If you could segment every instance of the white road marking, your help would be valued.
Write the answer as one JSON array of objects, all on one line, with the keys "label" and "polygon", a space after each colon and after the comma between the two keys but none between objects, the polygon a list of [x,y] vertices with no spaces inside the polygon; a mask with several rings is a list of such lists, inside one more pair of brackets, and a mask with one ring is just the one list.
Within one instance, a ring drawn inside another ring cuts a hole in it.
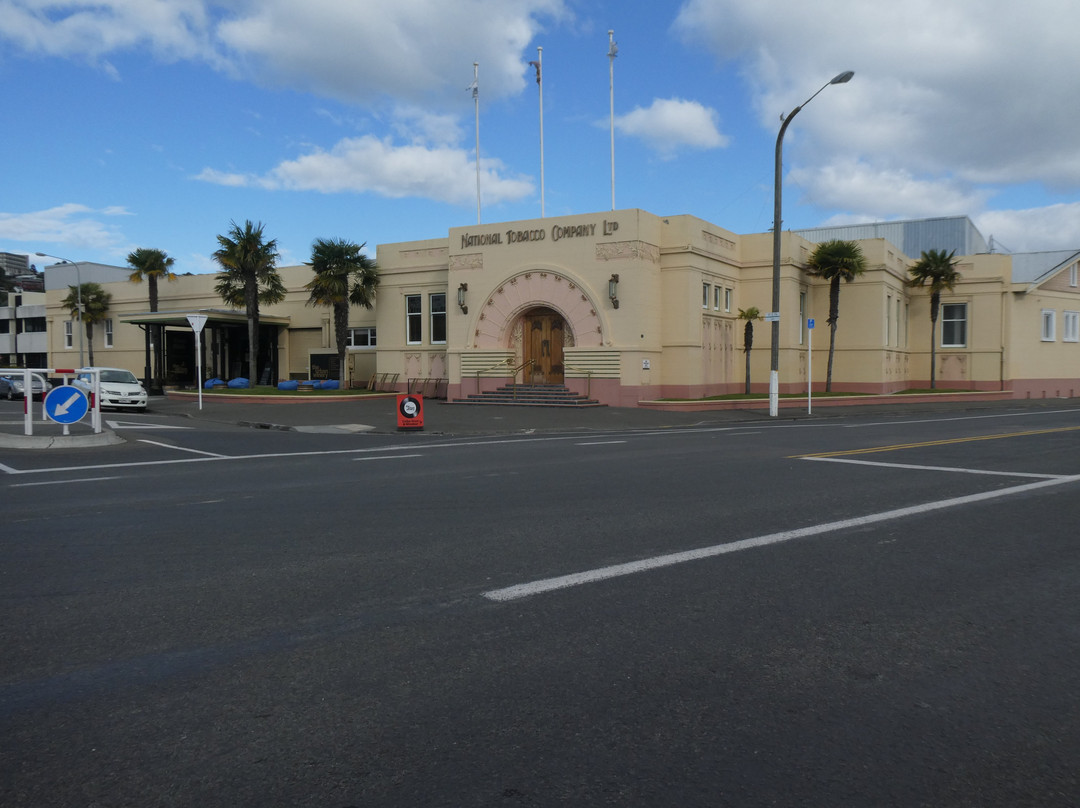
[{"label": "white road marking", "polygon": [[188,452],[213,458],[224,459],[228,459],[229,456],[217,453],[208,452],[185,447],[177,446],[150,440],[140,439],[138,442],[175,450]]},{"label": "white road marking", "polygon": [[628,442],[625,440],[612,440],[608,441],[582,442],[574,445],[581,446],[613,445],[620,444],[624,444]]},{"label": "white road marking", "polygon": [[136,428],[146,430],[191,430],[196,427],[160,424],[156,424],[145,422],[131,422],[111,420],[106,420],[106,424],[113,429],[117,429]]},{"label": "white road marking", "polygon": [[932,466],[924,465],[855,460],[846,458],[806,456],[800,459],[822,462],[829,462],[912,470],[947,472],[981,475],[1003,476],[1040,479],[1059,479],[1067,475],[1058,475],[1034,473],[986,470],[965,468]]},{"label": "white road marking", "polygon": [[500,602],[511,601],[556,590],[578,586],[726,554],[778,544],[799,539],[975,503],[993,500],[1009,496],[1080,481],[1080,474],[1020,485],[1009,488],[968,495],[847,519],[676,553],[516,585],[482,593],[485,598]]},{"label": "white road marking", "polygon": [[71,483],[94,482],[123,479],[123,476],[104,476],[100,477],[73,479],[57,480],[24,483],[18,484],[13,484],[11,488],[20,487],[26,487],[48,485],[59,485]]},{"label": "white road marking", "polygon": [[353,458],[354,462],[362,461],[392,460],[410,458],[423,457],[423,454],[405,454],[403,455],[392,455],[372,457],[363,457]]}]

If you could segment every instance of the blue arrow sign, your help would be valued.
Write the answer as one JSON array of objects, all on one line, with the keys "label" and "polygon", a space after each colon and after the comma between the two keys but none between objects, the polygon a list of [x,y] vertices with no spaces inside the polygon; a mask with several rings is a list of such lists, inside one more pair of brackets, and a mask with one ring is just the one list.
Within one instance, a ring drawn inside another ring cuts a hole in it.
[{"label": "blue arrow sign", "polygon": [[807,322],[808,329],[814,329],[815,325],[815,321],[813,318],[809,318]]},{"label": "blue arrow sign", "polygon": [[46,416],[55,422],[63,424],[75,423],[85,417],[89,409],[89,400],[83,391],[76,387],[68,385],[64,385],[52,389],[45,397],[44,406]]}]

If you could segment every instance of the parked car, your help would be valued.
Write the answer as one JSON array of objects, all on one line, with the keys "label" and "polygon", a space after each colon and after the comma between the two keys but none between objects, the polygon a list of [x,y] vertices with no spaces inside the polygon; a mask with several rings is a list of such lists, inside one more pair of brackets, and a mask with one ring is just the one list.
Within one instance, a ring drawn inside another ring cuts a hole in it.
[{"label": "parked car", "polygon": [[[105,408],[147,410],[148,394],[137,377],[131,371],[117,368],[100,367],[91,369],[100,371],[100,392],[101,396],[100,407]],[[93,377],[92,373],[80,372],[72,383],[90,395],[93,391]]]},{"label": "parked car", "polygon": [[[25,397],[24,382],[23,374],[10,374],[8,375],[0,375],[0,395],[10,400]],[[32,397],[41,398],[53,387],[47,380],[43,382],[38,376],[32,376]]]}]

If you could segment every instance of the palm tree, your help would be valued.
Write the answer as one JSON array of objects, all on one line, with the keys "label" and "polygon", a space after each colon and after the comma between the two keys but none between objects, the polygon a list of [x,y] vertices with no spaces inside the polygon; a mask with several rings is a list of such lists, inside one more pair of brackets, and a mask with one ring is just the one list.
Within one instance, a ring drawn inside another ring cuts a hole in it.
[{"label": "palm tree", "polygon": [[753,322],[761,319],[760,310],[756,307],[750,307],[744,310],[739,308],[737,319],[746,321],[744,332],[745,374],[745,394],[750,394],[751,390],[751,361],[750,354],[753,343]]},{"label": "palm tree", "polygon": [[[284,286],[275,268],[278,257],[276,240],[264,241],[262,223],[254,224],[248,219],[243,228],[231,221],[228,234],[216,236],[220,248],[213,253],[213,257],[222,267],[215,290],[226,303],[235,305],[242,299],[248,322],[248,382],[254,387],[258,378],[259,322],[259,302],[277,302],[284,298]],[[279,295],[274,301],[268,299]]]},{"label": "palm tree", "polygon": [[333,311],[335,340],[338,354],[339,380],[344,383],[349,313],[350,303],[369,309],[373,308],[375,292],[378,285],[378,274],[374,262],[361,252],[366,244],[357,244],[341,239],[317,239],[313,243],[311,264],[315,277],[305,286],[310,292],[308,304],[331,307]]},{"label": "palm tree", "polygon": [[[170,269],[176,261],[161,249],[139,248],[128,254],[127,263],[133,270],[129,277],[130,282],[141,283],[145,278],[148,285],[150,312],[158,312],[158,279],[162,278],[170,282],[175,281],[177,277]],[[156,337],[153,341],[155,345],[152,374],[150,370],[150,351],[151,333],[149,325],[145,333],[146,339],[147,373],[151,378],[146,379],[147,389],[160,391],[162,384],[161,371],[163,351],[163,327],[153,326]]]},{"label": "palm tree", "polygon": [[810,275],[830,281],[830,291],[829,314],[827,321],[830,328],[830,343],[825,392],[831,392],[840,287],[841,278],[849,283],[866,270],[866,260],[859,245],[855,241],[829,240],[819,244],[809,259],[806,271]]},{"label": "palm tree", "polygon": [[[105,320],[111,301],[111,294],[105,291],[100,284],[93,282],[86,282],[77,287],[69,285],[69,293],[60,304],[69,311],[72,319],[80,319],[84,324],[88,347],[89,366],[94,366],[93,333],[93,325]],[[81,318],[79,314],[80,297],[82,306]]]},{"label": "palm tree", "polygon": [[930,386],[932,390],[936,388],[935,366],[936,360],[936,325],[939,313],[941,293],[946,290],[951,291],[960,278],[960,273],[956,270],[955,249],[947,254],[943,250],[931,250],[922,252],[919,260],[909,268],[910,279],[909,285],[913,287],[922,287],[929,284],[931,294],[930,299],[930,315],[931,323]]}]

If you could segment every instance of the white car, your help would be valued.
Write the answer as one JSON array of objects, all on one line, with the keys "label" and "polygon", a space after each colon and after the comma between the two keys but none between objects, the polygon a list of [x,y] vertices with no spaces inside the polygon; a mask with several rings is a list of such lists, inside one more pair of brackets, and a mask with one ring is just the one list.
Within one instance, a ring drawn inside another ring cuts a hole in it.
[{"label": "white car", "polygon": [[[116,368],[100,367],[92,369],[99,371],[100,379],[101,408],[114,408],[146,410],[148,401],[148,394],[137,377],[129,370]],[[93,376],[89,373],[80,373],[72,383],[90,395],[93,391]]]}]

